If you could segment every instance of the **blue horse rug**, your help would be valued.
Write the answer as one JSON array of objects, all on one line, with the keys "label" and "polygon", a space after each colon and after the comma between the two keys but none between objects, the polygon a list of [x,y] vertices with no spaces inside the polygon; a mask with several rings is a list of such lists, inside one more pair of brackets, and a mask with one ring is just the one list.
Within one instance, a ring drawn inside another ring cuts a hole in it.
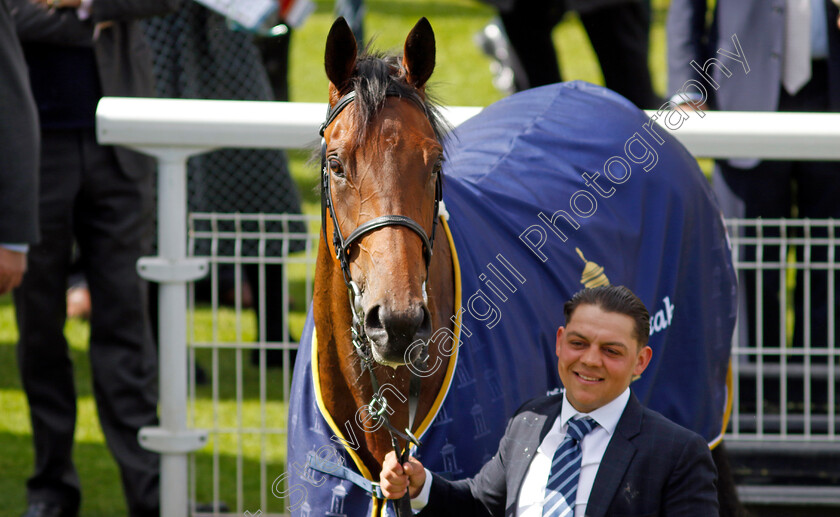
[{"label": "blue horse rug", "polygon": [[[652,362],[631,388],[644,404],[705,437],[714,446],[721,438],[729,412],[728,367],[736,310],[736,280],[722,218],[703,173],[687,150],[628,101],[609,90],[579,81],[525,91],[497,102],[461,126],[448,138],[444,174],[445,228],[456,261],[456,300],[460,346],[454,348],[445,388],[432,415],[420,428],[422,445],[414,454],[430,469],[457,478],[473,476],[496,451],[508,418],[527,400],[559,388],[555,351],[556,328],[563,324],[562,304],[585,285],[624,284],[639,296],[651,312]],[[306,467],[309,453],[343,464],[359,481],[371,474],[355,461],[345,423],[337,423],[319,407],[320,392],[313,374],[314,324],[309,314],[295,368],[289,414],[287,497],[294,516],[393,515],[392,505],[382,505],[344,475],[328,475]]]}]

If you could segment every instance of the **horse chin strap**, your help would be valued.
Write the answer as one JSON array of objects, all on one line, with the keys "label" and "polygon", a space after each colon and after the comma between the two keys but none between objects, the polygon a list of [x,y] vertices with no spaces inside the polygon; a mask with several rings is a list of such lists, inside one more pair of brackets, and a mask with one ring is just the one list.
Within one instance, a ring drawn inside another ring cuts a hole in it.
[{"label": "horse chin strap", "polygon": [[[422,239],[427,279],[430,266],[442,192],[442,177],[437,176],[431,236],[427,236],[422,226],[407,216],[399,215],[383,215],[365,222],[352,231],[346,239],[342,235],[335,213],[331,195],[329,170],[327,166],[325,130],[355,98],[355,91],[351,91],[340,99],[334,106],[328,107],[326,118],[320,129],[321,141],[321,184],[322,190],[321,216],[325,243],[329,249],[326,233],[327,214],[333,222],[333,248],[340,265],[344,281],[347,288],[352,317],[352,342],[364,369],[368,372],[374,396],[368,406],[371,416],[385,425],[389,432],[393,448],[401,463],[408,461],[411,443],[418,447],[421,443],[411,432],[419,403],[421,380],[413,371],[424,371],[428,358],[428,342],[421,348],[420,353],[411,363],[416,367],[412,370],[409,388],[409,425],[402,433],[392,425],[389,418],[389,407],[384,395],[380,393],[379,383],[375,375],[372,343],[364,328],[364,312],[361,300],[361,290],[351,277],[349,269],[349,251],[352,244],[366,233],[388,226],[403,226],[409,228]],[[399,517],[412,517],[408,493],[395,506]],[[405,98],[417,104],[426,114],[426,107],[416,94]],[[401,452],[397,437],[406,441],[406,447]],[[388,89],[387,96],[400,96],[399,91]],[[427,303],[426,281],[423,285],[423,298]]]}]

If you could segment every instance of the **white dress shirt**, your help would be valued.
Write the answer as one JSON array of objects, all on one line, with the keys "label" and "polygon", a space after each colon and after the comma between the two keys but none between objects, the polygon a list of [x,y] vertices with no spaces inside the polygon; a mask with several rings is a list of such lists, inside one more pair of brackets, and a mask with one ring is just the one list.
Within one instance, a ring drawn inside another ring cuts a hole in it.
[{"label": "white dress shirt", "polygon": [[[628,387],[624,392],[611,402],[587,414],[581,413],[574,409],[564,394],[560,415],[554,422],[552,427],[539,446],[524,478],[517,502],[516,517],[541,517],[546,485],[554,453],[565,437],[569,419],[590,417],[599,424],[581,440],[582,459],[574,512],[575,517],[583,517],[599,466],[614,431],[630,397],[630,391]],[[426,478],[423,488],[416,498],[411,501],[412,509],[419,510],[426,506],[432,481],[432,474],[426,468]]]}]

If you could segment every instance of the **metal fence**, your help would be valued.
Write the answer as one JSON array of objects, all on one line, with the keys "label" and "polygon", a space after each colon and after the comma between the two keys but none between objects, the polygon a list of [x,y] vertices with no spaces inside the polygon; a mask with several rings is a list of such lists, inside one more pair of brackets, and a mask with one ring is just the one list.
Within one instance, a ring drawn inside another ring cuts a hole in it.
[{"label": "metal fence", "polygon": [[730,441],[772,442],[784,440],[787,446],[795,446],[796,442],[828,442],[839,446],[837,402],[838,374],[836,339],[837,224],[834,220],[734,219],[727,222],[733,245],[733,256],[739,277],[740,296],[739,325],[733,340],[733,370],[734,404],[729,436]]},{"label": "metal fence", "polygon": [[285,215],[194,213],[189,216],[188,237],[190,255],[208,258],[209,272],[205,281],[193,284],[189,289],[188,348],[190,368],[188,426],[209,431],[208,446],[190,458],[190,496],[192,515],[283,515],[284,487],[287,407],[293,360],[304,317],[311,299],[319,221],[312,216]]},{"label": "metal fence", "polygon": [[762,504],[839,505],[840,499],[837,483],[840,475],[837,398],[840,373],[837,357],[837,268],[838,223],[834,220],[782,219],[730,219],[727,224],[733,247],[733,257],[739,279],[739,318],[732,347],[733,406],[726,442],[742,501]]}]

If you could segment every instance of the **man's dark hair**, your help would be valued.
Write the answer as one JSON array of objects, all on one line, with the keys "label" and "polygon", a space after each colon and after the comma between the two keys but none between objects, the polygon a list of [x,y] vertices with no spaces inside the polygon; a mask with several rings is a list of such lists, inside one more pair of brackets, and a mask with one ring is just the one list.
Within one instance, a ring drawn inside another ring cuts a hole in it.
[{"label": "man's dark hair", "polygon": [[626,315],[634,320],[634,334],[640,348],[645,346],[648,342],[650,325],[650,315],[644,304],[634,293],[624,286],[600,286],[593,288],[586,288],[574,294],[572,298],[564,304],[564,313],[567,326],[576,309],[581,305],[594,305],[606,312],[611,312]]}]

